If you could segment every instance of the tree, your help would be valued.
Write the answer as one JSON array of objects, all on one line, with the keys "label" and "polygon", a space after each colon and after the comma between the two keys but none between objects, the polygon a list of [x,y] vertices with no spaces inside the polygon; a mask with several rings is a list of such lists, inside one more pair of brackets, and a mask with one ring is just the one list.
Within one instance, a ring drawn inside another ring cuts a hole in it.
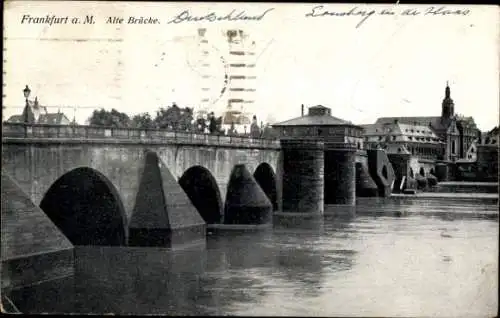
[{"label": "tree", "polygon": [[225,131],[222,126],[223,118],[224,117],[220,116],[215,119],[215,134],[224,135],[225,133]]},{"label": "tree", "polygon": [[155,126],[150,114],[148,113],[142,113],[134,116],[133,117],[131,121],[131,127],[136,128],[148,129],[149,128],[154,128]]},{"label": "tree", "polygon": [[[217,129],[217,124],[216,119],[213,112],[211,112],[209,116],[209,130],[210,134],[212,134],[216,133]],[[221,121],[222,123],[222,118]]]},{"label": "tree", "polygon": [[195,126],[193,130],[196,132],[201,133],[205,133],[205,130],[207,126],[206,120],[203,118],[199,118],[195,120],[194,124]]},{"label": "tree", "polygon": [[154,121],[157,127],[163,129],[172,129],[178,131],[187,131],[192,129],[193,113],[193,109],[188,107],[184,108],[179,108],[175,103],[171,106],[166,108],[160,108],[157,112],[156,117]]},{"label": "tree", "polygon": [[154,121],[157,127],[161,129],[172,129],[177,130],[179,124],[180,116],[180,109],[175,103],[170,107],[165,108],[161,107],[157,112],[156,117]]},{"label": "tree", "polygon": [[110,127],[117,127],[121,128],[125,127],[129,127],[130,119],[127,114],[119,112],[114,108],[110,111],[107,111],[103,108],[99,110],[94,110],[88,121],[89,121],[89,125],[101,126]]},{"label": "tree", "polygon": [[192,108],[187,107],[183,109],[181,109],[181,113],[179,126],[179,130],[184,131],[192,131],[192,126],[194,109]]}]

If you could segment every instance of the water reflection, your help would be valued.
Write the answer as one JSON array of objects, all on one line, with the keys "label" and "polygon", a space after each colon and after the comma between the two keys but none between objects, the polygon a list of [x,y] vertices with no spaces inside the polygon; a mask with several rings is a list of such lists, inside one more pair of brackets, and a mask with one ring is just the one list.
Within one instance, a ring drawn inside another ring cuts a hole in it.
[{"label": "water reflection", "polygon": [[[488,220],[464,215],[449,219],[425,211],[440,210],[442,205],[423,204],[420,208],[415,204],[397,202],[385,208],[375,205],[357,207],[357,214],[348,216],[328,215],[322,218],[287,218],[282,215],[274,218],[274,228],[265,231],[245,232],[225,232],[207,236],[206,246],[174,251],[155,248],[135,248],[77,247],[76,252],[76,264],[74,312],[89,313],[196,315],[389,316],[482,316],[496,313],[498,285],[498,219]],[[415,213],[393,216],[392,211],[413,209]],[[474,211],[478,207],[461,203],[460,209]],[[483,211],[490,211],[493,206],[482,206]],[[376,213],[385,209],[388,213]]]},{"label": "water reflection", "polygon": [[167,313],[173,308],[179,313],[196,311],[197,308],[192,308],[194,296],[200,288],[200,277],[206,266],[206,250],[201,248],[193,248],[174,252],[157,248],[149,248],[79,247],[74,251],[77,261],[76,270],[76,278],[77,300],[75,307],[76,312],[95,313],[123,313],[142,314]]}]

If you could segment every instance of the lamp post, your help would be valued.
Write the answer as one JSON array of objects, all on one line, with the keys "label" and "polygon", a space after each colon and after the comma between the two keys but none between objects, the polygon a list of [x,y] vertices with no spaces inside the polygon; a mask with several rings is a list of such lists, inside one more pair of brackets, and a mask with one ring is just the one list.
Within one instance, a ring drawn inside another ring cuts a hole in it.
[{"label": "lamp post", "polygon": [[28,98],[31,92],[27,84],[26,86],[23,91],[23,92],[25,99],[25,104],[24,119],[25,133],[25,137],[27,137],[28,133],[28,126],[27,128],[28,123],[28,119],[29,103]]}]

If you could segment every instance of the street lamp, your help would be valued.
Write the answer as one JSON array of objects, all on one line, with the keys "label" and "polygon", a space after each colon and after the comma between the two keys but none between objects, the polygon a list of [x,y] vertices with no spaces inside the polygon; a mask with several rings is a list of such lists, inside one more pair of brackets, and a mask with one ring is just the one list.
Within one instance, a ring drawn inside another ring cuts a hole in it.
[{"label": "street lamp", "polygon": [[28,98],[31,92],[27,84],[26,86],[23,91],[23,92],[25,99],[25,106],[24,119],[24,123],[27,124],[28,122],[28,117],[29,103]]}]

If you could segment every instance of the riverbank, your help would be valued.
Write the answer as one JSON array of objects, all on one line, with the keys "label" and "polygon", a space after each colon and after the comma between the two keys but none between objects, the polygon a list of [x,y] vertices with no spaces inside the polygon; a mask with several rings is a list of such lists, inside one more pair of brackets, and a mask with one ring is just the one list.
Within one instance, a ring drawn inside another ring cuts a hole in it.
[{"label": "riverbank", "polygon": [[498,182],[480,182],[458,181],[448,181],[446,182],[440,182],[434,187],[429,190],[430,192],[447,193],[483,193],[498,194]]},{"label": "riverbank", "polygon": [[391,216],[397,216],[420,215],[433,216],[448,219],[465,218],[498,219],[498,195],[486,194],[443,193],[424,193],[426,192],[413,195],[395,194],[385,198],[381,197],[371,198],[358,198],[356,201],[356,215]]},{"label": "riverbank", "polygon": [[471,193],[459,192],[455,193],[437,192],[418,192],[414,194],[392,194],[391,197],[397,198],[401,197],[408,198],[416,198],[414,199],[422,198],[426,199],[433,198],[452,199],[454,200],[467,199],[495,199],[498,201],[499,196],[498,193]]}]

